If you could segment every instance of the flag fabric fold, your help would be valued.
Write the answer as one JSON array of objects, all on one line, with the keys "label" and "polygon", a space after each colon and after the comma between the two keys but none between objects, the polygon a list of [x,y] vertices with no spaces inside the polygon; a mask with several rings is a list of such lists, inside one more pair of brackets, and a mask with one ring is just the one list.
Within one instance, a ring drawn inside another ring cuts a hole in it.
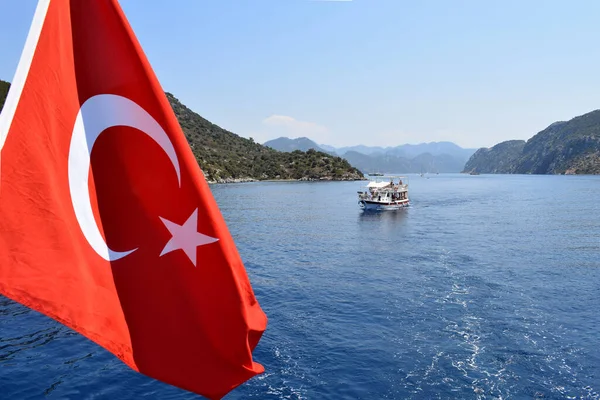
[{"label": "flag fabric fold", "polygon": [[0,293],[65,324],[104,347],[138,372],[210,398],[219,398],[265,369],[251,357],[268,321],[258,303],[230,233],[168,101],[117,1],[40,0],[16,74],[0,119]]}]

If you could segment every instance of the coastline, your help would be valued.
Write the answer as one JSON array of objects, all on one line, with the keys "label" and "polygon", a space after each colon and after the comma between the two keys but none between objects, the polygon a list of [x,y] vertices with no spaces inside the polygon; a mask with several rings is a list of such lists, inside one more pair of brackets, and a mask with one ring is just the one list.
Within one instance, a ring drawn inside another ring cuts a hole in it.
[{"label": "coastline", "polygon": [[344,178],[338,179],[330,177],[324,177],[316,179],[314,178],[308,178],[304,177],[299,179],[267,179],[245,178],[228,178],[217,180],[209,180],[206,176],[205,178],[208,184],[222,184],[239,183],[262,182],[320,182],[327,181],[329,182],[334,181],[338,182],[347,181],[362,181],[369,180],[365,177],[361,178]]}]

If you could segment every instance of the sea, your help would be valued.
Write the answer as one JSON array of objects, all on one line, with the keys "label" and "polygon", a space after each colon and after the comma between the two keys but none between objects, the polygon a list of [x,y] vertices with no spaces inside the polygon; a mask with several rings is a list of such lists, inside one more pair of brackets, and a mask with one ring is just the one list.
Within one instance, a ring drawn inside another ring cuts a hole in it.
[{"label": "sea", "polygon": [[[600,399],[600,176],[541,176],[515,175],[415,174],[406,176],[412,206],[397,211],[363,212],[357,204],[357,193],[367,182],[260,182],[210,186],[238,247],[257,297],[269,320],[268,326],[253,356],[267,371],[232,391],[225,399]],[[201,397],[138,374],[97,345],[51,319],[0,296],[0,399],[195,399]]]}]

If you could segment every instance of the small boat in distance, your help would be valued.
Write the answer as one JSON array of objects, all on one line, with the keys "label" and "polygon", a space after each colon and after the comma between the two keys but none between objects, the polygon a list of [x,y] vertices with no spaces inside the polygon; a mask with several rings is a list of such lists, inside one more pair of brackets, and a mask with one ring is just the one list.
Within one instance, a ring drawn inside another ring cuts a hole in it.
[{"label": "small boat in distance", "polygon": [[382,173],[368,173],[368,176],[384,176],[384,174]]},{"label": "small boat in distance", "polygon": [[366,211],[382,211],[397,210],[401,208],[409,206],[408,189],[408,185],[407,178],[403,176],[392,176],[383,178],[373,179],[366,185],[366,190],[358,191],[358,203],[360,208]]}]

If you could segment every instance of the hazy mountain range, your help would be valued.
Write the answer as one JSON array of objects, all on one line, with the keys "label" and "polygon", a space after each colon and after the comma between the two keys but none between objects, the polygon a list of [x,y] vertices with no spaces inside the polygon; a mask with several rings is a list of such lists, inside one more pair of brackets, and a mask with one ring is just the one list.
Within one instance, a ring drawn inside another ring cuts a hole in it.
[{"label": "hazy mountain range", "polygon": [[470,158],[465,166],[465,172],[475,171],[481,173],[538,174],[600,174],[600,110],[596,110],[567,121],[555,122],[525,142],[520,140],[506,141],[489,148],[481,148]]},{"label": "hazy mountain range", "polygon": [[382,147],[361,145],[337,148],[329,145],[319,144],[305,137],[294,139],[282,137],[265,142],[264,145],[280,151],[288,151],[313,149],[340,156],[365,173],[376,172],[410,173],[433,172],[459,172],[463,170],[465,163],[476,150],[463,148],[451,142],[436,142],[416,144],[405,144],[393,147]]}]

